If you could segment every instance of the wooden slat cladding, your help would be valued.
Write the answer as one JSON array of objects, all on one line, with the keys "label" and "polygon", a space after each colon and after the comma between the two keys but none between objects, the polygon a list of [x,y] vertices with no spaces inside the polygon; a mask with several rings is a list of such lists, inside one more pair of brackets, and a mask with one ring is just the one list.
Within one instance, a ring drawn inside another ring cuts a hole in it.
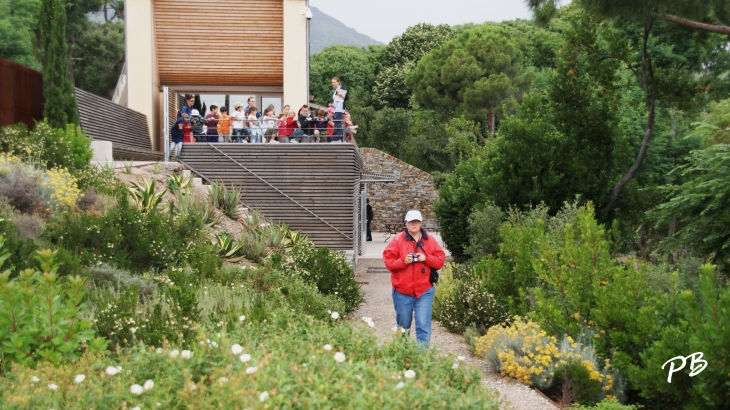
[{"label": "wooden slat cladding", "polygon": [[182,3],[170,0],[154,0],[154,14],[158,69],[161,84],[244,86],[283,86],[283,0],[240,0],[229,2],[221,0],[204,0]]},{"label": "wooden slat cladding", "polygon": [[163,154],[152,149],[150,137],[146,115],[114,103],[105,99],[77,88],[75,88],[81,127],[85,130],[87,135],[95,140],[112,141],[113,159],[132,160],[160,160]]},{"label": "wooden slat cladding", "polygon": [[[249,206],[261,209],[265,216],[271,220],[283,222],[304,233],[317,245],[339,250],[357,250],[358,230],[356,217],[363,160],[357,150],[352,144],[184,144],[181,158],[190,168],[213,181],[219,180],[243,188],[242,201]],[[214,146],[251,171],[247,171],[211,147]]]},{"label": "wooden slat cladding", "polygon": [[21,122],[25,123],[31,130],[34,126],[34,121],[41,121],[44,116],[44,103],[42,73],[8,60],[0,59],[0,126],[12,125]]}]

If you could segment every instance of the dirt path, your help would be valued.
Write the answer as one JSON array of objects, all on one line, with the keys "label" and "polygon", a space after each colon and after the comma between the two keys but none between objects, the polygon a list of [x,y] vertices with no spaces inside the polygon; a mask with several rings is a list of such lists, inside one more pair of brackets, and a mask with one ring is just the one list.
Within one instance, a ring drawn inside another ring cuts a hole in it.
[{"label": "dirt path", "polygon": [[[445,354],[452,353],[466,358],[465,362],[467,366],[475,366],[482,370],[484,375],[482,382],[487,386],[499,392],[501,400],[501,409],[524,410],[555,410],[557,407],[528,387],[515,382],[508,382],[490,369],[487,361],[476,357],[470,353],[462,336],[450,333],[434,320],[432,327],[431,345]],[[383,340],[389,337],[395,324],[395,315],[391,295],[390,275],[385,268],[381,259],[359,259],[356,274],[356,280],[361,283],[366,302],[359,310],[353,313],[354,321],[362,323],[360,317],[370,317],[375,325],[373,332]],[[415,332],[411,331],[411,337],[415,338]]]}]

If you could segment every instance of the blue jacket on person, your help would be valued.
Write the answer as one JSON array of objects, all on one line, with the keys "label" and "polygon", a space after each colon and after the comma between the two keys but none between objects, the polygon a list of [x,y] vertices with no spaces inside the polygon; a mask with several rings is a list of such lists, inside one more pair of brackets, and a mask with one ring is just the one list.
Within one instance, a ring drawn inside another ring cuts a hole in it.
[{"label": "blue jacket on person", "polygon": [[[179,143],[183,142],[184,138],[184,129],[185,121],[181,116],[172,127],[170,131],[171,135],[171,140],[175,143]],[[182,124],[182,128],[180,127]]]},{"label": "blue jacket on person", "polygon": [[183,113],[187,113],[188,114],[188,118],[192,118],[192,113],[193,107],[190,106],[186,104],[184,104],[180,109],[177,114],[177,116],[176,120],[178,120],[178,121],[182,119],[182,115]]}]

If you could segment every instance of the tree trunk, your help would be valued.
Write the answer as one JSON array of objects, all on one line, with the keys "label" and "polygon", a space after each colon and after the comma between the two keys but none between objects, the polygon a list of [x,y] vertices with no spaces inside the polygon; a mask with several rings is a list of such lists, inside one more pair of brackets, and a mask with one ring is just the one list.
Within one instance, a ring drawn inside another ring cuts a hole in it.
[{"label": "tree trunk", "polygon": [[601,213],[608,214],[614,205],[622,188],[632,179],[640,167],[646,154],[653,130],[655,119],[656,91],[656,83],[653,72],[652,63],[647,51],[647,46],[649,34],[651,30],[651,23],[645,23],[642,49],[642,75],[640,79],[645,95],[645,100],[648,110],[648,116],[644,135],[640,149],[635,161],[627,172],[614,186],[608,203],[602,208]]},{"label": "tree trunk", "polygon": [[665,15],[657,13],[651,13],[651,17],[661,20],[674,23],[680,25],[694,29],[704,31],[722,34],[726,35],[730,35],[730,26],[722,25],[715,25],[691,20],[672,15]]},{"label": "tree trunk", "polygon": [[75,87],[75,81],[73,71],[72,63],[73,49],[74,39],[67,39],[67,68],[66,66],[67,72],[67,78],[71,83],[72,87]]},{"label": "tree trunk", "polygon": [[490,136],[494,136],[495,130],[495,116],[496,116],[494,107],[490,107],[489,109],[489,113],[488,126]]}]

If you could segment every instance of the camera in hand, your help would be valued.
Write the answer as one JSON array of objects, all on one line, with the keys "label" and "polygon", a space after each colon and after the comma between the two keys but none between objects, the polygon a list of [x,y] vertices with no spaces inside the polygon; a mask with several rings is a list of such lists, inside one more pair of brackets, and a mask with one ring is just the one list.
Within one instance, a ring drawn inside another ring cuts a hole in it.
[{"label": "camera in hand", "polygon": [[412,256],[412,260],[415,262],[419,260],[418,255],[418,253],[414,253],[410,256]]}]

